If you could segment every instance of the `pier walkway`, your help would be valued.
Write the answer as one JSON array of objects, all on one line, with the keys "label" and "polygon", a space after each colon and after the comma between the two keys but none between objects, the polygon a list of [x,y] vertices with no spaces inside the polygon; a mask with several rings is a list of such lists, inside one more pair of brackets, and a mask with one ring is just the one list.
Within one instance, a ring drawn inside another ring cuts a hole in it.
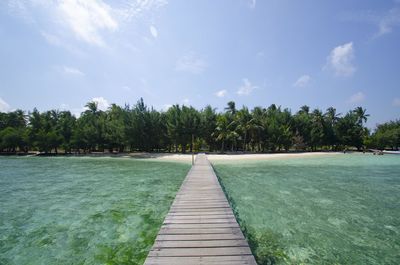
[{"label": "pier walkway", "polygon": [[199,154],[193,166],[186,177],[169,211],[158,234],[154,244],[145,262],[145,265],[158,265],[165,264],[184,265],[207,264],[229,264],[233,265],[246,264],[256,265],[255,260],[234,216],[231,208],[219,183],[214,171],[205,154]]}]

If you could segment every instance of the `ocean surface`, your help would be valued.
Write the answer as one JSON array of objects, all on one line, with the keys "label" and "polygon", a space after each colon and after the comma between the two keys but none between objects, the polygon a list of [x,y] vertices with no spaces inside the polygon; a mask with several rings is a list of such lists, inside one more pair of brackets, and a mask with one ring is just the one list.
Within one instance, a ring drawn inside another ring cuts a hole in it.
[{"label": "ocean surface", "polygon": [[174,197],[189,169],[191,164],[115,158],[16,157],[0,157],[0,265],[54,264],[142,264],[151,246]]},{"label": "ocean surface", "polygon": [[274,159],[262,162],[237,161],[233,162],[215,162],[214,166],[220,179],[236,210],[242,225],[255,233],[254,237],[261,238],[260,249],[266,246],[265,254],[278,253],[280,264],[392,264],[400,264],[400,156],[393,155],[375,156],[371,154],[342,154],[317,157]]}]

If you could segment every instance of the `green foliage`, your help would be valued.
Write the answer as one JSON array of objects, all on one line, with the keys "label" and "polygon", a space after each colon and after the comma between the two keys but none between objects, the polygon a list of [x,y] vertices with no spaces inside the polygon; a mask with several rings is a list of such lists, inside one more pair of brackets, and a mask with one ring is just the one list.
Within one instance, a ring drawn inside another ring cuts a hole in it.
[{"label": "green foliage", "polygon": [[400,146],[400,120],[395,120],[397,121],[392,121],[382,124],[378,125],[376,130],[372,135],[370,138],[365,139],[366,143],[367,141],[367,146],[374,148],[382,149],[389,148],[393,150],[397,150]]},{"label": "green foliage", "polygon": [[77,118],[68,111],[50,110],[42,113],[35,109],[27,114],[22,110],[6,113],[0,113],[0,152],[11,152],[35,150],[47,153],[56,152],[61,149],[66,153],[76,152],[113,151],[166,151],[185,152],[199,149],[212,151],[219,150],[223,152],[227,151],[276,152],[293,148],[297,150],[314,150],[323,148],[333,150],[351,147],[360,149],[364,146],[384,148],[389,147],[394,149],[398,147],[399,129],[387,129],[390,125],[382,125],[372,137],[364,126],[368,116],[365,109],[358,107],[341,117],[334,108],[328,108],[324,114],[318,109],[312,110],[307,106],[302,106],[298,112],[294,114],[289,110],[273,104],[267,108],[257,107],[251,110],[244,106],[238,110],[234,101],[229,101],[223,113],[218,113],[210,105],[199,111],[190,106],[173,105],[165,112],[160,112],[146,106],[142,98],[135,105],[122,107],[112,104],[107,111],[99,110],[96,102],[87,102],[85,111]]}]

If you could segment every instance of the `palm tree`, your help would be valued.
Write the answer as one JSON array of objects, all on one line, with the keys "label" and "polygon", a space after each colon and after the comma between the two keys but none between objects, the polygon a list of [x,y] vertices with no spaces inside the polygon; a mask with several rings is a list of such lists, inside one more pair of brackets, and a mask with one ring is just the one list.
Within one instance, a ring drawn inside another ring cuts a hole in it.
[{"label": "palm tree", "polygon": [[302,113],[309,114],[310,108],[309,106],[305,105],[303,105],[300,109],[299,113]]},{"label": "palm tree", "polygon": [[249,135],[253,136],[251,139],[251,142],[254,142],[255,138],[254,136],[257,134],[257,131],[262,128],[259,124],[257,119],[249,111],[247,107],[244,107],[236,113],[235,120],[233,121],[233,125],[236,125],[236,129],[242,133],[243,135],[243,150],[245,151],[247,150],[247,146],[248,140]]},{"label": "palm tree", "polygon": [[334,125],[337,121],[340,115],[341,115],[340,113],[338,114],[336,113],[336,109],[332,107],[329,107],[326,111],[324,115],[329,123],[332,125]]},{"label": "palm tree", "polygon": [[312,113],[312,119],[311,138],[312,148],[317,148],[315,147],[320,146],[324,143],[325,137],[325,128],[324,119],[322,113],[319,109],[315,109]]},{"label": "palm tree", "polygon": [[227,118],[226,115],[219,115],[217,118],[217,126],[213,135],[216,139],[217,141],[221,141],[221,152],[223,152],[225,147],[225,141],[229,139],[230,135],[229,123]]},{"label": "palm tree", "polygon": [[230,101],[226,104],[229,105],[224,109],[232,115],[235,115],[237,111],[236,108],[235,103],[234,101]]},{"label": "palm tree", "polygon": [[356,107],[353,111],[356,115],[358,118],[358,122],[361,126],[363,123],[363,122],[367,122],[367,120],[370,115],[368,114],[366,114],[366,109],[364,109],[361,107]]},{"label": "palm tree", "polygon": [[89,108],[84,112],[93,113],[91,114],[96,114],[98,110],[98,103],[93,101],[92,102],[88,102],[85,106],[87,108]]}]

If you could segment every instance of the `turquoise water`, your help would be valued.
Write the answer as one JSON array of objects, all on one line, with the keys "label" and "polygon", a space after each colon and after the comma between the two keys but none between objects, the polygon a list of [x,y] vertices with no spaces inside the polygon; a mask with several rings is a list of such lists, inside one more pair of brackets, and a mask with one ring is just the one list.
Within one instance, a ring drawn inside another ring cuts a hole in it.
[{"label": "turquoise water", "polygon": [[0,157],[0,264],[20,265],[29,264],[142,264],[181,183],[190,167],[190,164],[138,160],[118,158],[58,158],[18,157],[10,158]]},{"label": "turquoise water", "polygon": [[379,156],[355,154],[321,156],[319,157],[277,159],[261,162],[216,162],[214,165],[223,185],[234,204],[241,223],[248,230],[251,237],[259,244],[258,253],[278,256],[279,263],[285,264],[400,264],[400,156],[390,155]]}]

